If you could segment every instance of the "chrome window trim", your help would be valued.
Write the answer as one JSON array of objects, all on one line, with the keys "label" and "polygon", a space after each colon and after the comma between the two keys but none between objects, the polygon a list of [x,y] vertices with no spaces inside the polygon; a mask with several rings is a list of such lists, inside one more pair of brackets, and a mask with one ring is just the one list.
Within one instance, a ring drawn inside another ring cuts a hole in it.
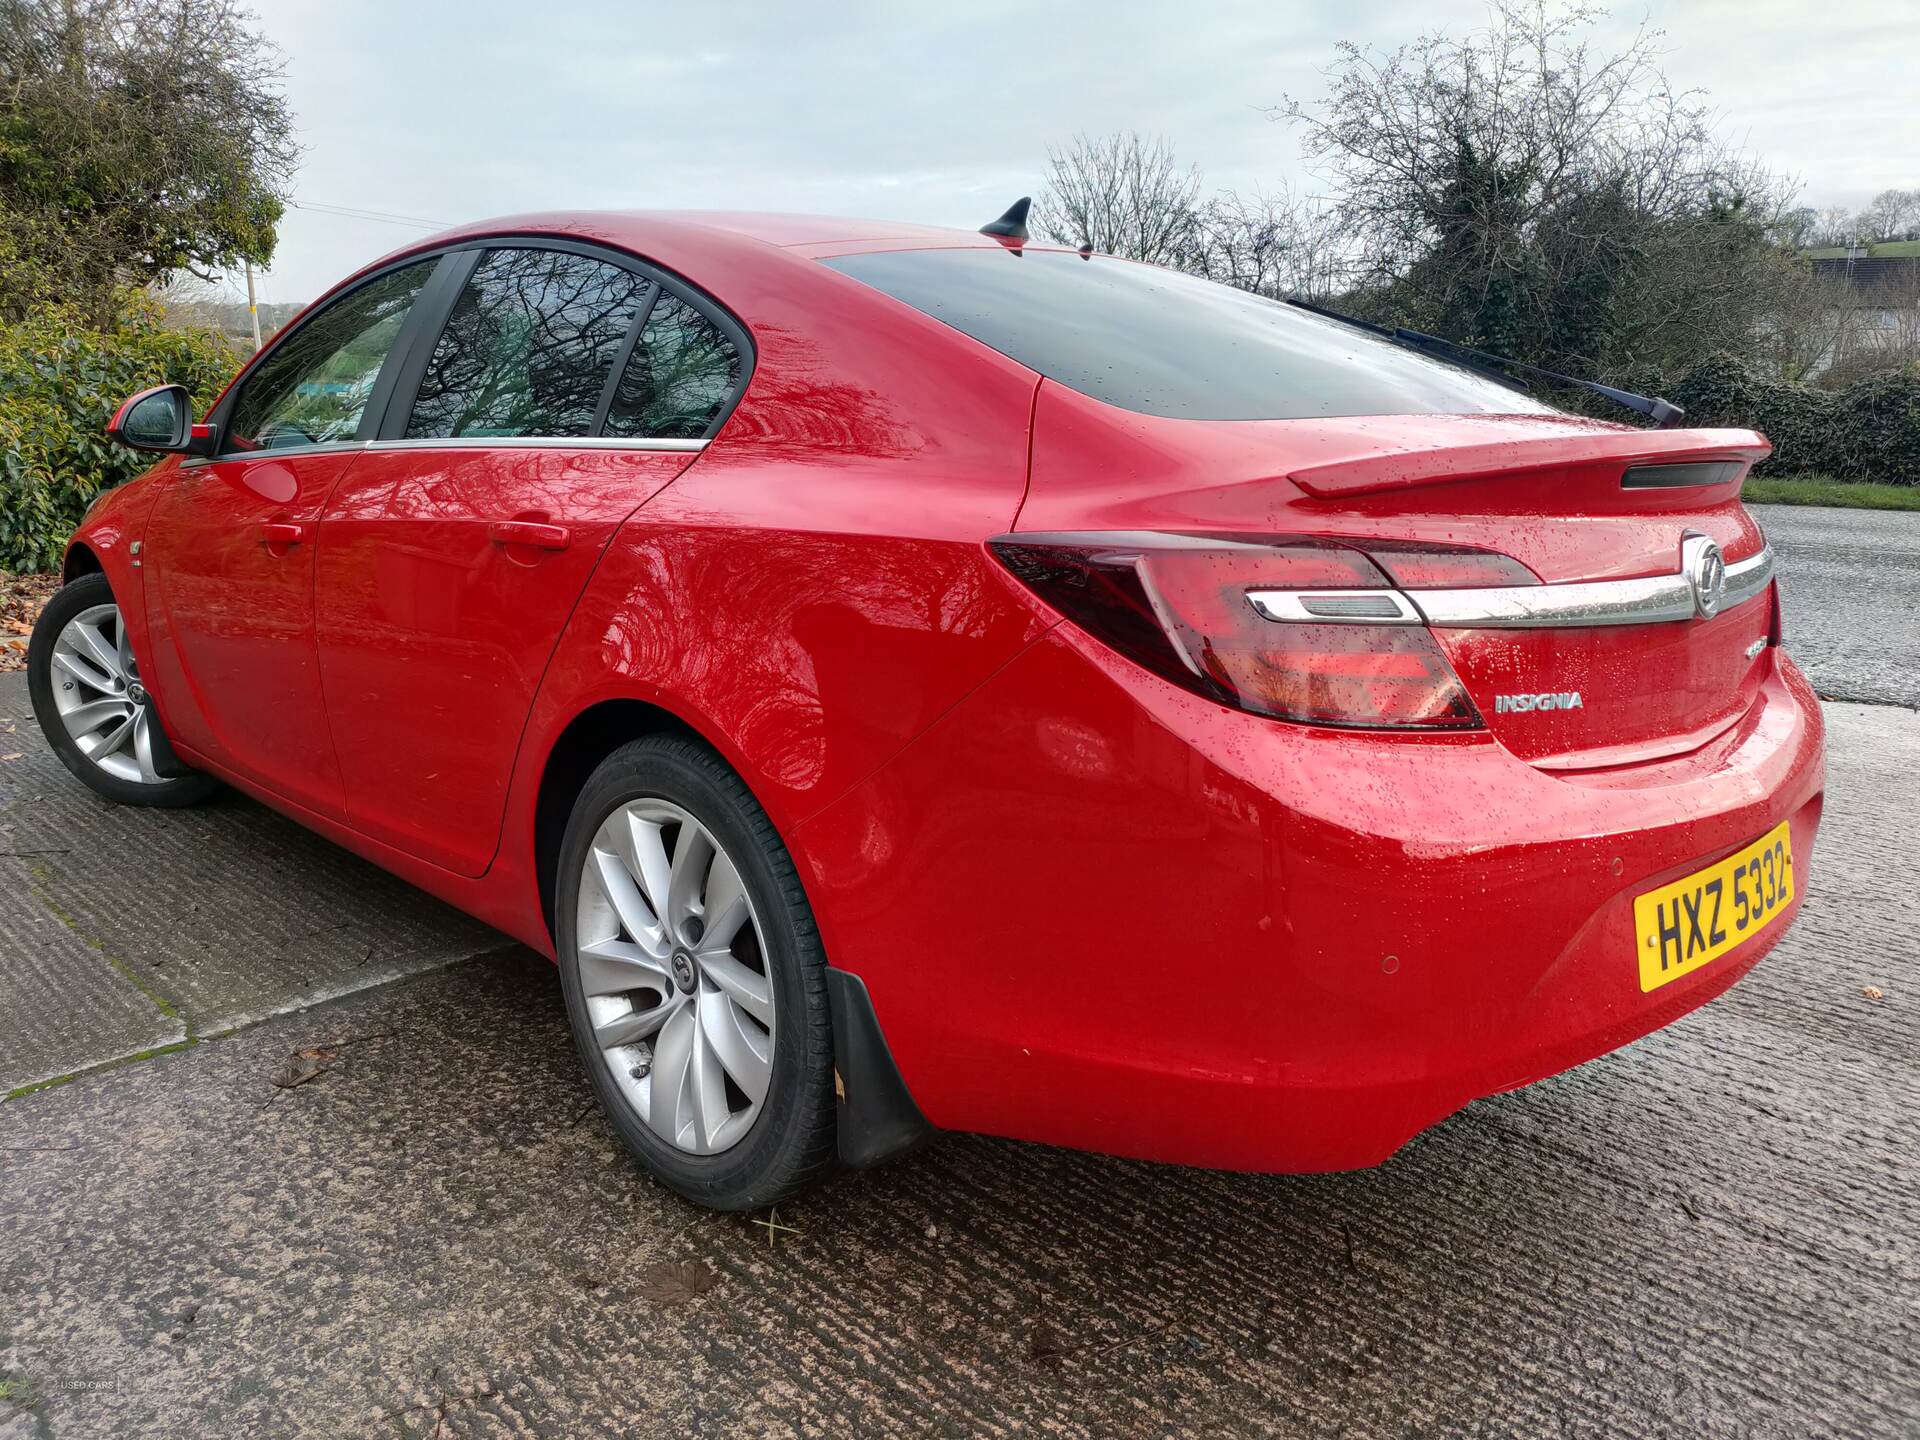
[{"label": "chrome window trim", "polygon": [[[1672,574],[1612,581],[1578,582],[1525,586],[1393,591],[1249,591],[1247,600],[1268,620],[1296,623],[1422,624],[1445,629],[1510,628],[1577,628],[1677,622],[1694,618],[1699,613],[1692,584],[1685,569]],[[1759,596],[1773,577],[1774,559],[1770,544],[1753,556],[1725,567],[1725,590],[1715,613],[1723,613]],[[1316,614],[1311,606],[1315,596],[1348,598],[1362,595],[1394,597],[1400,614],[1395,618]]]},{"label": "chrome window trim", "polygon": [[258,450],[232,452],[183,460],[181,468],[197,468],[211,464],[364,451],[497,448],[502,449],[570,449],[688,453],[704,451],[710,441],[703,439],[591,437],[488,437],[427,438],[330,442],[304,446],[268,447]]},{"label": "chrome window trim", "polygon": [[190,458],[182,462],[181,469],[195,469],[210,465],[270,459],[282,456],[306,456],[356,452],[366,449],[368,442],[355,440],[316,443],[312,445],[280,447],[266,447],[258,450],[224,452],[216,455]]},{"label": "chrome window trim", "polygon": [[460,448],[625,450],[686,453],[702,451],[709,442],[704,439],[594,437],[477,436],[380,439],[364,442],[367,449],[379,451]]}]

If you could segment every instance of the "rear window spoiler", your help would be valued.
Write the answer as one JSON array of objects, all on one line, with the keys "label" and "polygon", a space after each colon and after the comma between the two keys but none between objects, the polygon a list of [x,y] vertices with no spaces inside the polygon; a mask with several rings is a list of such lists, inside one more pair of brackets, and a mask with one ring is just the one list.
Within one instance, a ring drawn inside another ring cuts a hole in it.
[{"label": "rear window spoiler", "polygon": [[[1629,430],[1597,427],[1591,431],[1430,448],[1363,456],[1292,470],[1287,477],[1313,498],[1332,498],[1562,470],[1614,469],[1619,476],[1667,465],[1697,467],[1706,462],[1733,462],[1734,468],[1711,473],[1694,467],[1686,483],[1736,492],[1746,470],[1772,452],[1770,442],[1753,430],[1723,429]],[[1651,487],[1649,474],[1639,473],[1634,488]]]}]

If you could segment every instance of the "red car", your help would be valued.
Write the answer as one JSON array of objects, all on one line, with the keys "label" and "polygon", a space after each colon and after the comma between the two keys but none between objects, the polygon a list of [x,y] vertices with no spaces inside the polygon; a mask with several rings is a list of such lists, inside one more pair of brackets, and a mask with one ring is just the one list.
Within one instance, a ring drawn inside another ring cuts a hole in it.
[{"label": "red car", "polygon": [[660,1180],[709,1206],[764,1206],[844,1162],[873,1164],[940,1126],[1212,1167],[1294,1172],[1370,1166],[1472,1099],[1529,1083],[1638,1038],[1726,990],[1775,944],[1798,908],[1823,800],[1822,718],[1784,650],[1768,543],[1738,497],[1766,442],[1751,431],[1624,427],[1560,413],[1486,371],[1303,309],[1133,263],[987,235],[810,216],[529,214],[452,232],[387,258],[338,286],[277,337],[197,424],[178,388],[136,396],[114,420],[117,438],[168,458],[99,501],[77,533],[29,657],[36,714],[71,771],[123,803],[185,805],[225,781],[557,959],[583,1063],[614,1127]]}]

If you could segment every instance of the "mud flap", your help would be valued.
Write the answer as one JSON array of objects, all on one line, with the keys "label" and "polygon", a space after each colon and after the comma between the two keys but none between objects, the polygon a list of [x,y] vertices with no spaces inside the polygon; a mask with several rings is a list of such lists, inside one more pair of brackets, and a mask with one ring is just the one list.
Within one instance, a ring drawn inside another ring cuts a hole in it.
[{"label": "mud flap", "polygon": [[171,745],[150,694],[140,701],[146,712],[154,773],[165,779],[185,778],[199,773],[179,760]]},{"label": "mud flap", "polygon": [[828,967],[826,971],[834,1037],[839,1156],[846,1166],[868,1168],[911,1150],[933,1131],[913,1100],[893,1060],[863,981],[850,973]]}]

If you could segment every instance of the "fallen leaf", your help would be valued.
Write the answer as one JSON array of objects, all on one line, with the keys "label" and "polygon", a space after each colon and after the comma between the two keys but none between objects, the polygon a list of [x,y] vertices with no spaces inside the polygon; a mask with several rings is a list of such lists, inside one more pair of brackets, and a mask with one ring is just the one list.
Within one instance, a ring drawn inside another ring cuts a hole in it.
[{"label": "fallen leaf", "polygon": [[24,758],[24,752],[14,752],[3,755],[0,755],[0,761],[12,762]]},{"label": "fallen leaf", "polygon": [[1869,985],[1861,988],[1862,995],[1870,1001],[1879,1002],[1885,999],[1885,993],[1880,987]]},{"label": "fallen leaf", "polygon": [[1068,1352],[1068,1348],[1058,1333],[1047,1321],[1041,1320],[1036,1323],[1031,1336],[1029,1348],[1029,1358],[1035,1360],[1056,1360]]},{"label": "fallen leaf", "polygon": [[648,1267],[640,1273],[638,1290],[642,1297],[661,1304],[683,1304],[698,1298],[716,1286],[718,1277],[708,1264],[698,1261],[663,1261]]},{"label": "fallen leaf", "polygon": [[330,1068],[335,1058],[333,1051],[315,1047],[296,1051],[285,1069],[279,1074],[273,1077],[272,1082],[278,1088],[291,1089],[316,1079]]}]

